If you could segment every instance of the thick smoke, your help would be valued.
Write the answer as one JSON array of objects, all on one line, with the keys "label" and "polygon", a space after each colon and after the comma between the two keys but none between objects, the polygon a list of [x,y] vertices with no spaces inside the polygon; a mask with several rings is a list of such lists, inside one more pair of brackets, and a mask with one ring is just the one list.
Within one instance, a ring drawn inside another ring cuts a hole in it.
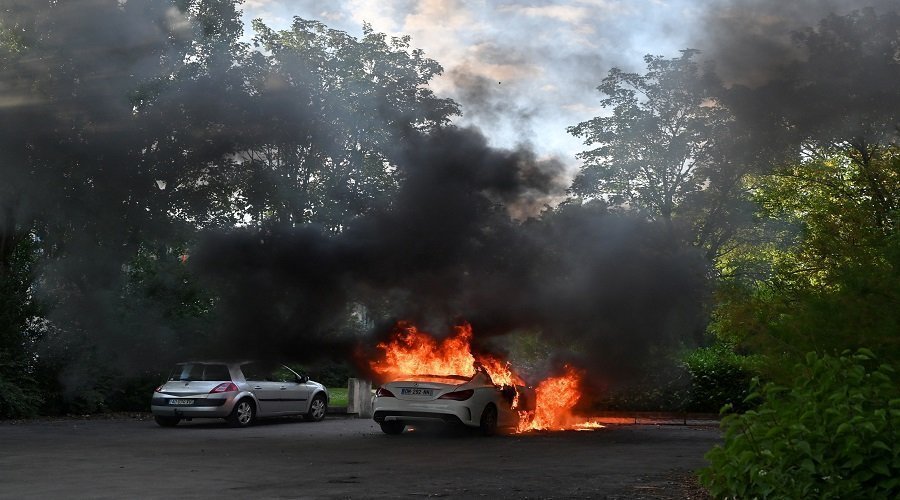
[{"label": "thick smoke", "polygon": [[[715,62],[717,71],[726,82],[757,86],[782,77],[786,68],[805,56],[805,50],[797,45],[795,35],[816,26],[828,16],[845,16],[855,11],[871,9],[880,14],[896,11],[898,7],[896,0],[871,0],[860,2],[841,0],[799,0],[788,2],[773,0],[753,0],[749,1],[717,0],[709,3],[693,32],[689,45],[701,49],[705,55]],[[856,36],[867,37],[865,31]]]},{"label": "thick smoke", "polygon": [[742,123],[759,136],[758,143],[793,144],[807,140],[827,145],[848,141],[860,146],[896,142],[898,125],[896,110],[900,108],[900,88],[896,84],[900,75],[900,16],[896,0],[871,0],[863,3],[821,0],[787,2],[774,1],[718,2],[707,12],[703,30],[697,30],[693,42],[715,65],[715,70],[730,90],[723,98]]},{"label": "thick smoke", "polygon": [[169,2],[148,0],[61,2],[12,1],[0,1],[0,33],[3,45],[0,80],[0,211],[4,216],[0,228],[4,235],[24,233],[41,244],[48,266],[33,291],[47,306],[48,323],[44,324],[44,338],[54,337],[56,323],[64,330],[57,345],[65,359],[80,358],[94,370],[100,358],[109,366],[126,370],[152,357],[153,347],[169,334],[152,313],[140,314],[141,304],[132,304],[134,316],[116,308],[124,261],[133,254],[140,240],[173,233],[165,213],[164,193],[155,185],[157,167],[141,159],[148,127],[161,127],[161,122],[135,120],[136,90],[160,75],[160,61],[172,58],[192,37],[181,15]]},{"label": "thick smoke", "polygon": [[442,334],[456,321],[470,321],[477,340],[525,329],[573,347],[566,356],[604,380],[635,375],[651,353],[688,339],[699,331],[706,270],[701,257],[679,244],[680,239],[664,226],[609,214],[602,205],[570,206],[522,223],[511,220],[510,211],[559,191],[564,174],[559,163],[538,161],[530,151],[505,151],[489,148],[482,134],[470,129],[447,129],[424,136],[413,136],[395,156],[405,178],[398,196],[375,213],[357,220],[337,236],[329,236],[310,227],[275,234],[251,230],[225,235],[211,235],[191,258],[200,271],[226,285],[222,329],[233,352],[266,357],[349,354],[357,342],[370,345],[377,339],[355,337],[345,319],[355,305],[388,322],[374,328],[389,326],[391,320],[408,320]]}]

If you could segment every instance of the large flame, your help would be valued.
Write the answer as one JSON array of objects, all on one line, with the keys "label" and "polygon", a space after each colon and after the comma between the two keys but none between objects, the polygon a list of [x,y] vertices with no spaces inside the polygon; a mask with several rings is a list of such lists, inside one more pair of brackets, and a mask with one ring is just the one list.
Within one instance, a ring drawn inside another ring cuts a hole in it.
[{"label": "large flame", "polygon": [[454,327],[454,334],[439,341],[427,333],[419,331],[414,325],[400,324],[389,341],[377,344],[377,348],[384,353],[381,359],[370,361],[370,368],[383,380],[393,380],[411,375],[454,375],[471,376],[475,374],[477,365],[481,364],[496,385],[524,385],[523,380],[510,369],[509,364],[493,356],[484,354],[473,354],[471,348],[472,330],[470,325],[466,324]]},{"label": "large flame", "polygon": [[[511,368],[509,363],[493,355],[473,353],[471,348],[472,328],[467,324],[454,327],[454,333],[441,341],[409,324],[401,323],[390,339],[377,345],[381,353],[379,358],[368,362],[372,370],[382,381],[395,380],[414,375],[474,375],[479,365],[486,371],[495,385],[515,388],[527,385]],[[572,409],[581,397],[581,373],[568,366],[564,375],[541,381],[535,390],[535,412],[521,411],[522,419],[517,432],[545,430],[579,430],[603,427],[599,423],[576,417],[572,413]],[[514,409],[518,407],[519,395],[517,391],[512,405]]]},{"label": "large flame", "polygon": [[540,382],[535,390],[537,402],[533,418],[523,418],[519,426],[518,432],[524,432],[534,430],[588,430],[604,427],[599,422],[574,415],[572,410],[580,399],[582,391],[581,389],[582,373],[567,365],[565,374],[557,377],[548,378]]}]

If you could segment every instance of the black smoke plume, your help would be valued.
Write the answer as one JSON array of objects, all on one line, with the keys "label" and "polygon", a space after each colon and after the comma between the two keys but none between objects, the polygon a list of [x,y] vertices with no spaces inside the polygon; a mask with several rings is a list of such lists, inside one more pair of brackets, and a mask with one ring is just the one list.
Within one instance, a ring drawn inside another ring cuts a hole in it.
[{"label": "black smoke plume", "polygon": [[730,1],[716,2],[707,12],[703,30],[697,30],[694,42],[715,65],[716,72],[730,89],[722,98],[737,117],[757,138],[756,147],[763,149],[765,143],[794,147],[803,142],[827,146],[850,141],[859,147],[897,142],[899,122],[897,112],[900,107],[900,86],[895,84],[900,76],[900,5],[894,0],[872,0],[860,3],[835,0],[811,0],[784,2],[772,0],[745,2]]},{"label": "black smoke plume", "polygon": [[[191,259],[200,272],[224,286],[221,331],[231,352],[266,357],[320,356],[326,353],[350,354],[358,343],[374,344],[370,331],[385,333],[393,320],[407,320],[442,335],[457,321],[471,322],[477,340],[523,330],[536,331],[570,347],[564,356],[590,371],[592,376],[607,379],[635,376],[650,354],[690,340],[702,327],[702,302],[706,273],[703,259],[663,225],[608,213],[602,204],[568,206],[522,222],[510,216],[561,190],[564,171],[559,163],[539,160],[526,150],[506,151],[489,148],[484,137],[474,130],[449,128],[426,135],[411,135],[394,156],[405,178],[398,194],[375,213],[358,219],[336,236],[309,227],[273,232],[254,229],[207,236]],[[377,320],[357,331],[345,320],[355,307],[369,312]]]}]

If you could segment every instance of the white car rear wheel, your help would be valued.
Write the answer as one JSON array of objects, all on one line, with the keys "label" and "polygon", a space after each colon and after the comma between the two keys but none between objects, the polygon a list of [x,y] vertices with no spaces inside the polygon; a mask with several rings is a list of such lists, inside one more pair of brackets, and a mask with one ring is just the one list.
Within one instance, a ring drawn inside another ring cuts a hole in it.
[{"label": "white car rear wheel", "polygon": [[498,420],[497,408],[493,404],[489,404],[482,413],[480,421],[480,429],[482,434],[486,436],[491,436],[497,434]]}]

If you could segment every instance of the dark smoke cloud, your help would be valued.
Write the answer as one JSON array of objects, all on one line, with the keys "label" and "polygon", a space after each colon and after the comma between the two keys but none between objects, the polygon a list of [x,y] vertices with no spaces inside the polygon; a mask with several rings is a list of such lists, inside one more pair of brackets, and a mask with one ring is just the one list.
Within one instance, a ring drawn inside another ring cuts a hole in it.
[{"label": "dark smoke cloud", "polygon": [[385,207],[332,237],[308,227],[278,234],[247,230],[233,235],[210,235],[191,259],[201,272],[227,285],[222,326],[228,345],[239,352],[272,357],[332,354],[348,355],[356,342],[371,346],[377,338],[355,336],[343,319],[354,304],[363,305],[380,320],[375,332],[387,333],[393,320],[408,320],[440,334],[448,332],[448,326],[462,320],[472,323],[477,341],[527,328],[574,347],[565,355],[602,379],[634,377],[651,353],[691,339],[700,329],[706,267],[698,254],[681,246],[679,238],[663,226],[607,213],[601,205],[571,206],[521,223],[510,219],[509,208],[559,190],[563,169],[558,163],[537,161],[531,152],[492,150],[478,131],[466,129],[447,129],[425,136],[412,137],[396,158],[406,178],[397,196]]},{"label": "dark smoke cloud", "polygon": [[[198,32],[187,16],[169,0],[82,0],[69,2],[0,0],[0,27],[5,45],[0,54],[0,209],[0,231],[31,234],[42,247],[40,277],[33,291],[46,310],[44,321],[32,325],[41,341],[41,360],[68,364],[61,378],[70,391],[81,391],[112,373],[134,373],[157,368],[179,352],[179,336],[159,306],[136,295],[125,304],[122,295],[127,293],[126,264],[142,246],[157,249],[167,258],[165,244],[186,237],[192,230],[171,218],[175,187],[189,164],[220,158],[240,134],[233,118],[224,137],[213,137],[209,123],[221,118],[223,103],[239,102],[222,72],[213,79],[197,78],[173,91],[170,76],[185,65],[183,60]],[[144,95],[157,98],[155,108],[136,113]],[[159,188],[162,179],[169,189]]]},{"label": "dark smoke cloud", "polygon": [[520,104],[512,96],[521,93],[520,86],[513,82],[508,82],[503,88],[503,82],[488,78],[471,71],[465,64],[452,69],[449,74],[454,86],[455,98],[466,111],[465,115],[470,119],[474,119],[481,123],[497,126],[501,121],[510,121],[518,136],[527,138],[533,136],[532,123],[536,110]]},{"label": "dark smoke cloud", "polygon": [[146,348],[168,334],[155,326],[152,312],[144,315],[148,321],[125,324],[115,306],[122,273],[121,265],[144,235],[165,233],[171,229],[159,207],[153,168],[140,163],[139,153],[145,145],[145,125],[135,119],[131,97],[141,84],[160,75],[160,61],[172,57],[191,35],[180,13],[169,2],[152,0],[56,2],[0,1],[0,23],[4,44],[20,45],[19,50],[3,48],[0,82],[0,213],[13,216],[0,224],[0,231],[34,231],[51,262],[34,292],[50,305],[49,318],[71,330],[100,339],[110,349],[91,352],[71,335],[59,342],[64,356],[102,357],[111,366],[131,369],[156,350]]},{"label": "dark smoke cloud", "polygon": [[882,144],[896,141],[899,121],[896,110],[900,108],[900,88],[896,84],[900,74],[900,5],[894,0],[871,0],[866,2],[816,1],[781,2],[774,1],[718,2],[709,11],[693,42],[715,65],[715,70],[730,90],[723,98],[741,122],[758,136],[758,143],[791,144],[807,141],[829,144],[851,141],[861,144]]},{"label": "dark smoke cloud", "polygon": [[702,50],[705,55],[716,62],[717,71],[727,83],[738,83],[754,86],[779,78],[788,66],[805,56],[804,50],[797,45],[793,37],[795,33],[817,25],[823,19],[831,15],[843,16],[867,8],[872,8],[881,13],[895,11],[900,7],[896,0],[869,0],[862,2],[842,0],[799,0],[786,2],[777,0],[718,0],[708,3],[688,45]]}]

